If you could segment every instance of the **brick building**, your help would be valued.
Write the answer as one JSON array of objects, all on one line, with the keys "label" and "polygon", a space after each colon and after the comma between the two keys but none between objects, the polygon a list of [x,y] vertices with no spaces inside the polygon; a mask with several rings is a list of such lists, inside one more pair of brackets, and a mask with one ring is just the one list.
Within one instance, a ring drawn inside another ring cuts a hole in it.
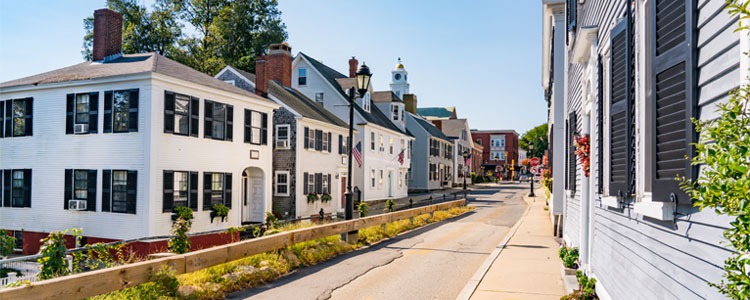
[{"label": "brick building", "polygon": [[[488,171],[506,173],[509,166],[514,165],[516,170],[518,170],[519,160],[519,150],[518,146],[519,134],[513,130],[471,130],[472,140],[477,144],[483,146],[482,161],[483,170]],[[509,177],[510,172],[507,172]]]}]

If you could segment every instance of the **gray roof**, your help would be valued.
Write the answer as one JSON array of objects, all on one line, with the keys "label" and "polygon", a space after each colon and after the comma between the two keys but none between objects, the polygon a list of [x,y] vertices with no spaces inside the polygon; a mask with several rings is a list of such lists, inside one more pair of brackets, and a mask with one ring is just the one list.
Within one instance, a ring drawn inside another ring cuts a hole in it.
[{"label": "gray roof", "polygon": [[[461,132],[465,130],[467,121],[466,119],[446,119],[441,121],[441,127],[443,132],[447,135],[451,137],[459,138],[461,136]],[[466,133],[469,134],[469,132]]]},{"label": "gray roof", "polygon": [[309,118],[345,128],[348,128],[348,124],[324,108],[319,104],[308,98],[298,91],[292,88],[284,86],[280,83],[276,81],[269,81],[269,87],[268,85],[269,94],[285,104],[305,118]]},{"label": "gray roof", "polygon": [[254,84],[255,84],[256,79],[256,75],[252,73],[242,70],[232,67],[231,68],[249,80]]},{"label": "gray roof", "polygon": [[[370,112],[367,112],[358,105],[354,105],[355,110],[369,123],[375,124],[394,131],[403,133],[409,136],[414,136],[407,130],[402,130],[390,121],[390,119],[383,114],[375,105],[371,106]],[[337,80],[343,78],[348,78],[349,77],[325,65],[301,52],[299,54],[312,64],[312,66],[320,72],[323,76],[339,93],[344,99],[348,99],[348,97]]]},{"label": "gray roof", "polygon": [[86,80],[144,73],[157,73],[179,79],[217,89],[266,101],[270,101],[247,91],[233,86],[213,77],[193,69],[187,66],[155,53],[144,53],[140,54],[128,54],[107,62],[96,62],[88,61],[67,67],[27,77],[0,83],[0,88],[51,83],[55,83]]},{"label": "gray roof", "polygon": [[443,139],[450,142],[451,140],[452,139],[447,136],[435,126],[430,122],[418,116],[412,116],[419,125],[423,128],[431,135],[438,138]]}]

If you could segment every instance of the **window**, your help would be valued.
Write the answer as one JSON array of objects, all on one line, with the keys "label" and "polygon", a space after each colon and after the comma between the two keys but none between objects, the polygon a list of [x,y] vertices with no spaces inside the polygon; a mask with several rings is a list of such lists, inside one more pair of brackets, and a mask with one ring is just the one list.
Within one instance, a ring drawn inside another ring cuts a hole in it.
[{"label": "window", "polygon": [[232,141],[233,137],[233,107],[234,106],[207,100],[205,102],[204,127],[204,137],[219,140]]},{"label": "window", "polygon": [[399,107],[396,105],[392,105],[392,119],[396,121],[399,120]]},{"label": "window", "polygon": [[30,169],[18,169],[14,170],[3,170],[3,207],[31,207],[31,183],[32,175]]},{"label": "window", "polygon": [[299,68],[298,71],[298,85],[302,86],[306,85],[307,81],[306,70],[305,68]]},{"label": "window", "polygon": [[322,143],[321,148],[322,146],[322,151],[326,152],[330,152],[329,146],[330,140],[329,135],[331,134],[323,132],[321,135],[322,137]]},{"label": "window", "polygon": [[394,147],[393,146],[393,137],[389,137],[389,148],[390,154],[393,154]]},{"label": "window", "polygon": [[136,214],[137,179],[137,171],[131,170],[103,170],[102,207],[102,212],[110,212]]},{"label": "window", "polygon": [[257,145],[267,145],[267,114],[247,109],[245,109],[245,123],[244,142]]},{"label": "window", "polygon": [[175,171],[165,170],[163,180],[163,212],[172,212],[174,207],[183,206],[188,207],[195,211],[198,209],[198,172],[186,171]]},{"label": "window", "polygon": [[383,185],[384,172],[383,170],[379,170],[379,174],[380,174],[379,179],[378,186],[379,184],[379,189],[382,189]]},{"label": "window", "polygon": [[371,145],[371,150],[375,151],[375,136],[376,138],[375,132],[371,132],[371,139],[370,137]]},{"label": "window", "polygon": [[315,93],[315,101],[318,103],[323,103],[324,101],[324,93],[322,92],[319,92]]},{"label": "window", "polygon": [[[0,121],[4,121],[5,130],[0,132],[0,137],[8,137],[31,136],[33,131],[33,98],[26,98],[24,99],[17,99],[2,101],[0,101]],[[2,114],[3,110],[5,114],[3,118]],[[2,124],[0,124],[0,129],[2,128]]]},{"label": "window", "polygon": [[232,178],[232,173],[205,172],[203,177],[204,182],[203,199],[203,210],[211,210],[214,204],[223,204],[231,208]]},{"label": "window", "polygon": [[408,143],[408,144],[407,158],[410,158],[412,153],[411,153],[413,150],[413,141],[410,140]]},{"label": "window", "polygon": [[289,142],[290,138],[289,134],[290,126],[289,124],[284,124],[280,125],[276,125],[276,144],[275,142],[276,148],[283,149],[288,149],[290,144]]},{"label": "window", "polygon": [[289,183],[290,171],[275,171],[275,196],[289,196],[290,194],[289,188],[290,182]]},{"label": "window", "polygon": [[330,194],[329,183],[330,179],[330,175],[323,175],[322,178],[322,193],[325,194]]},{"label": "window", "polygon": [[97,170],[80,170],[66,169],[64,180],[65,185],[64,190],[64,209],[69,209],[69,200],[87,200],[87,211],[96,211]]},{"label": "window", "polygon": [[307,194],[316,193],[316,177],[314,173],[309,173],[305,172],[303,176],[304,182],[304,194]]},{"label": "window", "polygon": [[92,93],[69,94],[67,95],[66,116],[66,134],[70,134],[97,133],[98,117],[98,92],[90,92]]},{"label": "window", "polygon": [[366,112],[370,112],[371,110],[371,101],[369,92],[362,97],[363,108]]},{"label": "window", "polygon": [[76,95],[75,112],[75,124],[89,124],[89,94],[80,94]]},{"label": "window", "polygon": [[374,188],[375,188],[376,182],[376,173],[375,169],[371,169],[371,187]]},{"label": "window", "polygon": [[477,144],[482,145],[482,140],[480,139],[476,139]]},{"label": "window", "polygon": [[224,80],[224,82],[233,86],[237,85],[235,84],[235,80]]},{"label": "window", "polygon": [[382,134],[380,134],[379,137],[379,148],[380,152],[384,152],[385,148],[384,147],[384,139]]},{"label": "window", "polygon": [[[173,133],[177,135],[190,136],[198,137],[199,133],[199,98],[181,94],[179,94],[169,91],[165,91],[164,104],[164,133]],[[207,101],[206,106],[210,105]]]},{"label": "window", "polygon": [[109,133],[138,132],[138,105],[139,89],[126,90],[105,91],[104,114],[104,132]]},{"label": "window", "polygon": [[398,180],[399,188],[402,188],[403,186],[403,171],[399,171],[399,178]]}]

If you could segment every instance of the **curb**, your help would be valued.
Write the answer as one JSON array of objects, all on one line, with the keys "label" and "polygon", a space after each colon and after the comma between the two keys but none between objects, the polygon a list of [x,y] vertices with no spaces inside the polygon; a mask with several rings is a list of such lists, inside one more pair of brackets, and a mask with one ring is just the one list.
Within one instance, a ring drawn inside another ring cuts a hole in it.
[{"label": "curb", "polygon": [[456,298],[456,300],[469,300],[478,287],[480,283],[494,262],[499,256],[510,240],[516,233],[529,214],[532,207],[531,203],[535,200],[527,200],[528,196],[523,196],[523,200],[527,203],[528,207],[519,220],[509,231],[503,239],[475,273]]}]

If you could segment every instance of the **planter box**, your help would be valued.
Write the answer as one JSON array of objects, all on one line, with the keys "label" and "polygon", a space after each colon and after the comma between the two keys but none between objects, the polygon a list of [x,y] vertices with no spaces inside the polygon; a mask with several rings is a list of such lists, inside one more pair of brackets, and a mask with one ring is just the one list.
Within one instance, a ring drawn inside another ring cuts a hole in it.
[{"label": "planter box", "polygon": [[577,269],[567,268],[563,265],[561,265],[561,275],[563,282],[564,287],[566,291],[566,295],[571,293],[579,288],[577,279],[576,274]]}]

